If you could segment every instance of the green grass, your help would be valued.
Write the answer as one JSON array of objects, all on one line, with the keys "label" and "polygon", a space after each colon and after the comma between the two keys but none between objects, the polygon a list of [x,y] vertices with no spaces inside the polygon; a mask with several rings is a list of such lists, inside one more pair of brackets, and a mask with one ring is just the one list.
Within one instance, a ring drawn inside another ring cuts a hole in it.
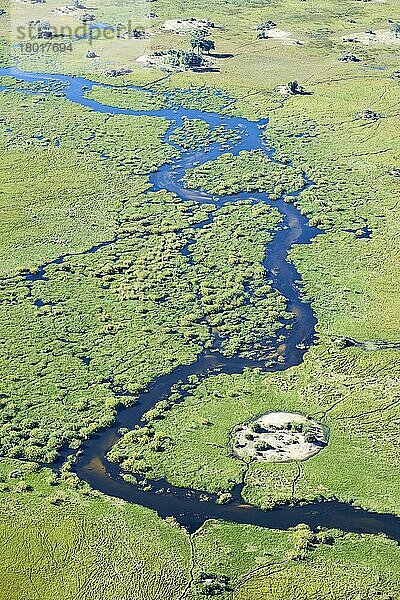
[{"label": "green grass", "polygon": [[[1,461],[1,479],[6,481],[10,491],[1,493],[0,512],[0,539],[2,559],[0,570],[1,587],[0,598],[7,600],[18,598],[29,600],[84,598],[104,598],[108,600],[157,599],[162,595],[168,598],[177,598],[183,591],[189,578],[190,562],[190,549],[187,534],[161,520],[151,511],[94,494],[86,489],[75,489],[65,482],[54,480],[50,471],[30,472],[29,465]],[[29,488],[23,491],[22,481]]]},{"label": "green grass", "polygon": [[208,149],[211,144],[216,143],[220,144],[221,149],[229,149],[231,143],[233,143],[241,139],[240,130],[227,129],[224,125],[217,126],[211,131],[209,124],[199,119],[190,119],[183,117],[184,125],[181,127],[176,128],[170,138],[172,142],[176,143],[185,150],[192,149]]},{"label": "green grass", "polygon": [[[82,440],[113,421],[118,404],[130,404],[154,377],[168,372],[180,364],[193,362],[200,352],[211,344],[211,329],[217,329],[224,338],[223,351],[230,355],[240,349],[245,353],[255,352],[260,343],[260,324],[264,335],[272,335],[285,311],[284,300],[265,283],[261,264],[267,243],[280,218],[276,210],[246,202],[224,207],[212,226],[192,231],[191,225],[204,221],[216,208],[212,205],[201,208],[163,192],[143,195],[148,183],[143,175],[176,154],[160,140],[168,125],[164,119],[100,115],[50,94],[31,97],[10,92],[1,95],[4,110],[2,174],[4,182],[3,205],[7,215],[0,231],[0,265],[5,278],[1,283],[0,331],[5,343],[1,360],[2,382],[1,453],[50,462],[65,443],[77,447]],[[47,267],[44,280],[26,281],[24,274],[61,255],[66,258]],[[110,242],[93,254],[86,251],[102,242]],[[181,253],[188,243],[194,264]],[[248,302],[250,288],[255,294],[252,302]]]},{"label": "green grass", "polygon": [[[321,598],[342,600],[344,591],[349,598],[396,598],[398,593],[398,546],[382,537],[345,534],[331,530],[315,536],[304,526],[288,532],[210,521],[191,537],[172,521],[159,519],[152,511],[98,494],[65,470],[59,478],[48,469],[38,469],[35,464],[11,460],[0,460],[0,542],[2,550],[0,569],[1,588],[0,599],[23,598],[29,600],[82,598],[87,599],[102,597],[111,600],[159,600],[160,596],[173,600],[179,599],[192,600],[204,597],[200,583],[205,574],[216,578],[227,577],[228,591],[221,596],[227,600],[255,598]],[[323,543],[324,538],[334,544]]]},{"label": "green grass", "polygon": [[347,598],[354,600],[384,599],[388,600],[396,598],[400,593],[398,575],[398,548],[382,538],[360,537],[353,535],[346,535],[331,548],[327,546],[321,546],[305,561],[295,562],[261,570],[252,577],[247,578],[232,596],[233,600],[277,600],[283,598],[287,600],[340,600]]},{"label": "green grass", "polygon": [[[155,194],[146,204],[141,196],[127,205],[119,231],[120,240],[92,254],[72,256],[47,268],[47,281],[26,282],[20,275],[3,283],[0,328],[7,345],[2,357],[3,453],[38,459],[51,459],[64,442],[85,438],[100,427],[111,423],[118,403],[132,403],[136,394],[156,376],[169,371],[179,364],[192,362],[209,339],[207,327],[199,323],[203,314],[193,290],[193,280],[186,258],[179,253],[187,241],[187,234],[177,233],[182,229],[187,230],[190,223],[204,218],[204,213],[163,193]],[[85,364],[84,357],[91,359],[89,365]],[[42,306],[34,305],[40,299]]]},{"label": "green grass", "polygon": [[206,318],[212,329],[217,331],[222,340],[221,349],[224,354],[230,356],[241,354],[249,356],[261,355],[263,351],[263,341],[273,336],[280,326],[280,320],[287,316],[284,299],[266,282],[266,272],[261,263],[265,256],[265,246],[272,238],[272,233],[282,218],[278,211],[263,204],[249,201],[241,201],[234,204],[227,204],[214,215],[213,222],[197,232],[194,244],[190,247],[192,254],[202,304],[205,310]]},{"label": "green grass", "polygon": [[94,86],[91,91],[86,94],[85,96],[102,104],[117,106],[121,108],[127,108],[133,110],[156,110],[162,108],[165,104],[164,98],[158,94],[143,93],[143,92],[132,89],[106,88],[98,86]]},{"label": "green grass", "polygon": [[0,234],[1,245],[0,272],[4,277],[22,269],[32,269],[49,259],[53,259],[62,254],[81,252],[100,242],[114,237],[119,214],[126,199],[146,189],[146,180],[135,176],[147,173],[174,156],[175,152],[161,142],[161,138],[168,125],[166,120],[143,117],[131,118],[117,115],[112,118],[112,127],[107,126],[107,115],[97,114],[53,96],[29,96],[11,93],[1,93],[0,100],[4,116],[1,125],[3,132],[1,146],[3,153],[0,165],[0,177],[4,183],[0,199],[4,213]]},{"label": "green grass", "polygon": [[[318,330],[324,335],[345,335],[361,339],[378,339],[397,340],[398,284],[396,273],[399,267],[397,227],[399,216],[399,207],[396,199],[398,180],[389,173],[398,163],[396,149],[399,143],[399,136],[394,124],[398,118],[397,97],[399,88],[398,83],[386,75],[384,79],[370,77],[363,81],[326,81],[316,88],[313,97],[289,99],[283,110],[273,114],[267,131],[268,139],[279,145],[281,158],[292,156],[296,165],[302,166],[316,184],[299,197],[299,208],[309,215],[311,222],[325,229],[326,235],[318,237],[310,247],[297,247],[290,253],[303,276],[306,294],[313,299],[318,318]],[[375,124],[370,124],[357,118],[357,113],[370,105],[382,115]],[[358,239],[355,234],[366,225],[371,229],[371,239]],[[287,137],[293,125],[297,133],[308,133],[312,136],[299,139]]]}]

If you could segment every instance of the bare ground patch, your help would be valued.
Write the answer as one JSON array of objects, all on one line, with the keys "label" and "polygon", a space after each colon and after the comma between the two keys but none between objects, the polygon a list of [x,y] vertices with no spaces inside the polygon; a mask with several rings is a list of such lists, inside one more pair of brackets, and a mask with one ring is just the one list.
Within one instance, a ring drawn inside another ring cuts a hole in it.
[{"label": "bare ground patch", "polygon": [[342,38],[344,42],[351,42],[360,43],[364,45],[373,45],[377,44],[388,45],[396,45],[400,44],[400,36],[396,36],[395,32],[388,30],[380,30],[372,31],[355,33],[349,36]]},{"label": "bare ground patch", "polygon": [[317,454],[328,442],[327,432],[323,425],[300,414],[283,412],[270,412],[248,423],[237,426],[234,431],[232,441],[234,454],[247,462],[257,461],[280,462],[303,461]]}]

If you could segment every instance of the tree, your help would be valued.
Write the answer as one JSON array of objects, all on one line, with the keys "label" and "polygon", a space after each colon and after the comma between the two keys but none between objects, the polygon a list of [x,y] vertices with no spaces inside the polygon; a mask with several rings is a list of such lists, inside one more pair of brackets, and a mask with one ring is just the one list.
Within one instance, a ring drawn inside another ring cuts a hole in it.
[{"label": "tree", "polygon": [[301,87],[295,79],[294,81],[292,81],[288,82],[287,87],[290,93],[293,94],[298,94],[302,92],[302,88]]},{"label": "tree", "polygon": [[36,26],[38,38],[43,39],[51,38],[52,37],[52,33],[50,29],[51,25],[48,21],[40,21]]},{"label": "tree", "polygon": [[396,37],[400,37],[400,22],[396,23],[395,22],[392,26],[392,30]]},{"label": "tree", "polygon": [[197,581],[195,582],[201,594],[205,596],[219,596],[223,594],[232,590],[230,583],[229,577],[222,575],[204,573],[202,572],[199,577]]},{"label": "tree", "polygon": [[167,52],[167,59],[169,63],[172,67],[178,68],[191,69],[198,68],[203,66],[205,61],[204,61],[203,57],[199,55],[192,52],[188,52],[184,50],[169,49]]},{"label": "tree", "polygon": [[209,53],[211,50],[215,49],[215,42],[207,39],[210,33],[206,30],[198,30],[191,35],[190,40],[190,44],[193,50],[197,50],[198,54],[205,52]]},{"label": "tree", "polygon": [[255,27],[255,29],[259,31],[262,30],[268,30],[273,28],[277,26],[277,25],[274,21],[270,20],[267,21]]},{"label": "tree", "polygon": [[201,44],[200,48],[202,52],[206,52],[209,54],[211,50],[215,50],[215,42],[212,40],[204,40]]},{"label": "tree", "polygon": [[304,524],[300,524],[293,528],[292,535],[294,549],[291,554],[290,558],[293,560],[304,560],[307,554],[307,550],[311,549],[313,547],[313,543],[315,539],[315,536],[308,525]]},{"label": "tree", "polygon": [[262,426],[259,422],[256,422],[252,423],[250,427],[251,427],[252,431],[256,433],[262,433],[264,430]]}]

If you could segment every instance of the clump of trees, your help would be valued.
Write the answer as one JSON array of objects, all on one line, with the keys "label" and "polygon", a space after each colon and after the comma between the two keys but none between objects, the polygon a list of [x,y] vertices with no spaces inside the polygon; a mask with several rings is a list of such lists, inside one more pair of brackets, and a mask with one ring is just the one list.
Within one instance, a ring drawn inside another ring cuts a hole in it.
[{"label": "clump of trees", "polygon": [[233,498],[233,496],[228,492],[220,492],[216,500],[216,504],[223,505],[221,504],[226,504],[232,502]]},{"label": "clump of trees", "polygon": [[95,15],[87,13],[85,13],[79,17],[80,20],[85,23],[87,22],[91,22],[95,21],[96,18]]},{"label": "clump of trees", "polygon": [[286,87],[287,93],[291,94],[292,95],[302,95],[306,93],[305,89],[295,80],[287,83]]},{"label": "clump of trees", "polygon": [[355,62],[360,62],[360,59],[354,55],[352,54],[345,54],[341,56],[338,59],[339,62],[351,63],[352,62],[357,63]]},{"label": "clump of trees", "polygon": [[400,22],[395,22],[397,23],[393,23],[391,29],[393,33],[394,33],[396,37],[400,37]]},{"label": "clump of trees", "polygon": [[161,53],[165,65],[174,68],[174,69],[193,70],[205,67],[208,64],[203,55],[205,53],[210,54],[210,51],[215,49],[215,41],[208,39],[209,33],[208,29],[204,28],[193,32],[189,38],[191,50],[189,51],[181,49],[170,49],[165,53]]},{"label": "clump of trees", "polygon": [[165,62],[174,68],[179,69],[191,69],[200,68],[205,66],[206,62],[202,55],[193,52],[189,52],[184,50],[169,49],[166,54]]},{"label": "clump of trees", "polygon": [[334,544],[334,537],[327,532],[322,530],[314,533],[309,526],[305,524],[300,524],[294,528],[292,533],[293,537],[294,549],[290,556],[291,560],[305,560],[308,551],[314,550],[320,544],[330,545]]},{"label": "clump of trees", "polygon": [[254,28],[258,31],[262,31],[271,29],[277,26],[277,25],[274,21],[270,20],[267,21],[257,26]]},{"label": "clump of trees", "polygon": [[222,575],[210,574],[202,572],[199,576],[198,580],[196,581],[196,585],[200,591],[200,593],[206,596],[217,596],[221,595],[226,592],[232,591],[230,584],[229,576]]},{"label": "clump of trees", "polygon": [[137,39],[142,39],[146,37],[147,37],[146,32],[146,31],[140,29],[134,28],[136,29],[133,29],[130,35],[132,38]]},{"label": "clump of trees", "polygon": [[379,116],[378,113],[377,113],[371,109],[364,109],[364,110],[359,113],[358,112],[358,117],[365,120],[371,120],[369,121],[376,120],[380,117]]},{"label": "clump of trees", "polygon": [[215,43],[212,39],[208,39],[209,33],[206,29],[202,29],[194,32],[190,37],[190,44],[193,51],[197,50],[197,54],[205,53],[209,54],[211,50],[215,50]]},{"label": "clump of trees", "polygon": [[286,428],[288,431],[292,431],[298,433],[299,433],[303,432],[304,426],[305,425],[301,422],[293,421],[294,422],[289,422],[286,424]]},{"label": "clump of trees", "polygon": [[251,430],[255,433],[262,433],[264,430],[262,426],[259,422],[255,422],[251,424]]},{"label": "clump of trees", "polygon": [[265,451],[273,450],[275,449],[274,446],[271,445],[265,441],[260,441],[255,444],[255,449],[262,452]]},{"label": "clump of trees", "polygon": [[46,21],[40,21],[36,24],[37,36],[40,39],[48,39],[52,38],[53,34],[51,30],[51,27],[50,22]]},{"label": "clump of trees", "polygon": [[255,27],[256,31],[258,31],[257,39],[267,39],[268,37],[268,31],[273,28],[277,26],[277,25],[274,21],[270,20],[267,21]]},{"label": "clump of trees", "polygon": [[314,431],[310,429],[304,432],[304,438],[307,443],[314,443],[318,441],[317,437]]}]

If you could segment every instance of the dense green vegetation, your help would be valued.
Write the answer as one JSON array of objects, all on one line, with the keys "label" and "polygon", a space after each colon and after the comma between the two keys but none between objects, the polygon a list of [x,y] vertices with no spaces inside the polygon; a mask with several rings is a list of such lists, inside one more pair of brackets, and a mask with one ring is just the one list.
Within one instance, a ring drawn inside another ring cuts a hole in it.
[{"label": "dense green vegetation", "polygon": [[165,104],[164,98],[161,94],[155,93],[146,93],[133,89],[126,88],[94,86],[91,91],[86,94],[88,98],[95,100],[103,104],[115,106],[122,108],[127,108],[133,110],[149,110],[162,108]]},{"label": "dense green vegetation", "polygon": [[[397,314],[399,290],[397,274],[399,266],[397,228],[399,209],[396,199],[400,181],[391,173],[398,162],[399,135],[395,125],[398,119],[397,99],[399,88],[396,81],[387,76],[384,80],[368,77],[368,87],[357,81],[324,82],[314,95],[306,99],[291,99],[281,112],[273,113],[267,137],[278,145],[280,157],[291,156],[297,164],[303,167],[316,184],[299,197],[300,209],[309,215],[312,223],[322,226],[328,234],[318,237],[309,248],[297,246],[291,253],[302,274],[307,294],[313,298],[319,322],[318,327],[321,333],[331,335],[348,335],[357,339],[372,339],[398,340]],[[378,106],[382,116],[376,123],[367,123],[356,116],[360,107]],[[293,122],[293,133],[306,133],[311,137],[295,138],[283,134]],[[362,230],[367,226],[371,233],[370,239],[362,238]]]},{"label": "dense green vegetation", "polygon": [[206,151],[213,143],[218,143],[222,149],[228,149],[231,143],[241,139],[241,134],[239,130],[227,129],[224,125],[216,126],[212,131],[207,123],[199,119],[192,119],[184,118],[184,123],[182,127],[176,128],[170,137],[170,141],[174,142],[185,150],[192,149],[202,149]]},{"label": "dense green vegetation", "polygon": [[[305,561],[292,562],[283,566],[261,570],[252,577],[246,578],[233,595],[234,600],[277,600],[283,598],[290,600],[327,600],[348,598],[352,600],[365,599],[378,599],[394,600],[399,594],[399,583],[397,574],[398,564],[397,549],[378,538],[360,538],[351,534],[336,543],[333,549],[323,545]],[[373,554],[373,566],[369,561]]]},{"label": "dense green vegetation", "polygon": [[0,273],[4,276],[26,268],[34,268],[49,259],[54,259],[60,255],[86,250],[97,243],[113,239],[118,220],[118,214],[127,198],[145,189],[145,180],[127,175],[147,173],[174,156],[174,151],[160,141],[168,125],[164,119],[150,119],[146,117],[131,118],[117,115],[112,118],[112,128],[107,125],[109,116],[95,113],[53,96],[31,96],[14,93],[2,93],[0,99],[2,110],[1,126],[3,134],[0,144],[3,154],[1,165],[2,179],[6,181],[1,200],[5,215],[1,224]]},{"label": "dense green vegetation", "polygon": [[190,549],[188,537],[184,532],[162,521],[151,511],[98,495],[81,486],[75,487],[66,473],[61,479],[55,478],[49,470],[36,471],[34,466],[13,461],[2,461],[0,465],[2,485],[0,509],[0,533],[2,553],[0,576],[2,582],[0,599],[23,598],[34,600],[85,598],[105,598],[109,600],[152,599],[156,600],[163,594],[175,599],[183,592],[190,576]]},{"label": "dense green vegetation", "polygon": [[252,152],[243,151],[237,157],[229,153],[221,155],[217,160],[203,164],[188,170],[185,176],[185,184],[191,188],[200,188],[213,194],[222,195],[244,192],[267,192],[272,199],[279,197],[283,194],[301,189],[304,184],[301,170],[272,162],[260,149]]},{"label": "dense green vegetation", "polygon": [[229,356],[240,354],[251,356],[262,356],[265,351],[262,342],[271,337],[280,326],[281,319],[286,316],[284,299],[276,292],[266,280],[266,271],[262,264],[265,254],[265,247],[272,237],[271,232],[282,218],[278,211],[263,204],[245,201],[234,204],[227,204],[215,214],[213,222],[197,232],[193,243],[190,247],[198,280],[202,304],[205,310],[207,321],[223,340],[221,348],[223,353]]},{"label": "dense green vegetation", "polygon": [[[26,282],[22,275],[3,283],[2,335],[7,341],[7,351],[2,355],[3,383],[3,453],[26,456],[30,458],[54,458],[54,453],[65,441],[85,437],[99,427],[111,422],[117,404],[134,400],[135,394],[161,371],[167,372],[180,363],[192,361],[208,338],[207,326],[196,323],[201,316],[190,278],[186,276],[187,260],[179,253],[186,240],[175,232],[180,226],[187,227],[194,215],[189,206],[156,194],[153,203],[136,202],[144,207],[140,215],[135,211],[135,201],[126,209],[119,232],[121,239],[113,245],[106,246],[94,254],[71,256],[62,263],[49,266],[46,271],[47,281]],[[171,259],[168,271],[161,268]],[[187,306],[191,306],[190,318],[186,312]],[[184,306],[180,306],[182,297],[186,298]],[[164,303],[159,302],[165,296],[169,297]]]},{"label": "dense green vegetation", "polygon": [[[10,275],[1,282],[2,305],[0,327],[6,346],[2,356],[2,454],[51,462],[65,443],[76,445],[99,428],[111,424],[118,404],[134,402],[136,394],[156,376],[195,359],[203,348],[211,344],[211,329],[218,330],[226,354],[255,352],[263,339],[273,334],[285,312],[284,300],[269,287],[261,263],[272,231],[280,219],[278,212],[262,205],[249,202],[224,207],[211,225],[191,231],[191,225],[204,221],[215,210],[212,205],[201,208],[162,192],[143,195],[147,181],[138,174],[155,169],[155,165],[172,158],[173,152],[159,140],[167,125],[163,119],[157,119],[151,129],[148,117],[111,117],[95,114],[52,96],[23,97],[9,93],[2,96],[4,111],[3,174],[13,172],[13,183],[7,187],[7,209],[13,212],[3,224],[3,240],[7,240],[20,222],[11,244],[4,245],[3,273]],[[37,269],[46,259],[55,260],[42,271]],[[27,161],[33,165],[27,177],[22,174]],[[108,242],[94,253],[88,250],[102,241]],[[187,246],[192,258],[182,253]]]},{"label": "dense green vegetation", "polygon": [[[110,424],[118,404],[132,402],[138,392],[158,374],[169,371],[178,364],[192,362],[203,346],[211,343],[209,327],[218,328],[226,340],[222,346],[231,354],[245,338],[250,351],[259,338],[260,318],[263,322],[262,336],[272,335],[284,310],[282,299],[265,284],[259,263],[264,251],[266,226],[273,227],[278,218],[263,207],[246,203],[225,210],[217,220],[217,227],[227,226],[225,234],[229,237],[229,222],[235,230],[222,248],[211,229],[197,230],[192,266],[181,252],[188,241],[190,223],[203,220],[207,214],[166,194],[157,193],[129,200],[122,212],[117,241],[95,252],[68,257],[60,264],[55,263],[46,267],[45,280],[27,281],[22,274],[2,282],[2,335],[7,345],[2,357],[3,382],[2,387],[3,422],[2,453],[36,459],[52,460],[63,442],[85,438],[99,427]],[[204,271],[209,269],[218,276],[219,287],[210,280],[198,281]],[[259,217],[258,247],[254,245],[254,231],[250,224],[256,213]],[[239,268],[232,271],[232,258],[240,240],[244,243],[234,260]],[[244,287],[246,283],[254,288],[255,298],[247,302],[250,291]],[[253,240],[253,244],[245,244],[246,235]],[[235,227],[241,215],[241,227]]]}]

